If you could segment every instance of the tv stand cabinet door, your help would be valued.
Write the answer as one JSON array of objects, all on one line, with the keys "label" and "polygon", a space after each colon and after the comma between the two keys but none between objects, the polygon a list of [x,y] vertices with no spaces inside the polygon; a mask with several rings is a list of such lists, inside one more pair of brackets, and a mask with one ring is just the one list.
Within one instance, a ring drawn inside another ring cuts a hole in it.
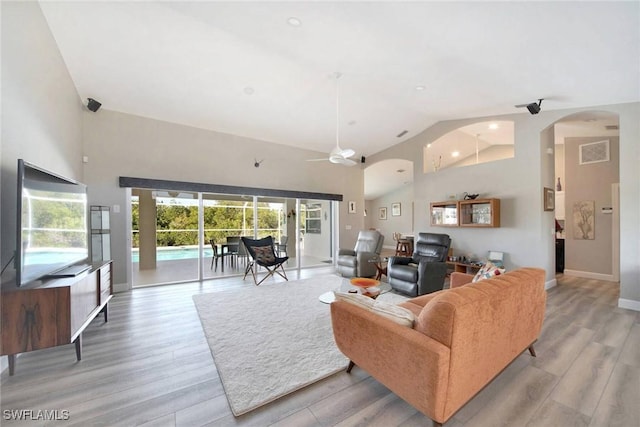
[{"label": "tv stand cabinet door", "polygon": [[59,345],[70,343],[70,326],[68,322],[68,316],[60,314],[69,312],[69,287],[60,287],[58,288],[48,288],[32,289],[24,291],[7,292],[2,294],[2,354],[14,354],[52,347]]},{"label": "tv stand cabinet door", "polygon": [[71,336],[75,336],[87,323],[87,321],[93,318],[92,314],[98,306],[98,285],[97,272],[93,271],[73,284],[70,288],[70,292]]}]

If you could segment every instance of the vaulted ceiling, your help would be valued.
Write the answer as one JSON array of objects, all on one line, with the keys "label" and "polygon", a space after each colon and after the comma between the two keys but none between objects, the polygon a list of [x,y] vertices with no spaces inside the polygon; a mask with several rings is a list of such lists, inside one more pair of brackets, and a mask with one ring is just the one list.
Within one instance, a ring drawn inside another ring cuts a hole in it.
[{"label": "vaulted ceiling", "polygon": [[513,106],[544,98],[543,110],[640,101],[640,15],[638,2],[166,2],[60,2],[41,2],[40,4],[81,98],[99,99],[102,108],[324,152],[336,145],[336,83],[332,73],[340,71],[340,145],[366,157],[409,138],[438,121],[527,111]]}]

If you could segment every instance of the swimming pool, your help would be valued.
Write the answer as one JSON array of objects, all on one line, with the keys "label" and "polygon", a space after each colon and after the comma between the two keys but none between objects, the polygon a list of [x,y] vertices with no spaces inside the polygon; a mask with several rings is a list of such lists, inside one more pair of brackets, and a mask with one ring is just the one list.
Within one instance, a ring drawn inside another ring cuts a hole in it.
[{"label": "swimming pool", "polygon": [[[187,246],[185,247],[157,247],[156,260],[158,261],[162,261],[186,259],[198,259],[198,247],[193,247]],[[138,248],[132,248],[132,262],[136,263],[139,262],[139,252]],[[209,258],[213,255],[212,249],[209,247],[204,249],[204,258]]]}]

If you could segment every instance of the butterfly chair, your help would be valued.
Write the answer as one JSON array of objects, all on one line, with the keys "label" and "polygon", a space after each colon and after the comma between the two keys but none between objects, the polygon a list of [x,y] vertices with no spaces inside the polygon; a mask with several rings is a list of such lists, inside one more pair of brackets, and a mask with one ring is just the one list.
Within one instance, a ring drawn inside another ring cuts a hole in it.
[{"label": "butterfly chair", "polygon": [[[245,270],[243,281],[251,270],[255,284],[258,285],[266,279],[276,273],[288,281],[283,265],[288,259],[288,256],[282,257],[277,257],[274,250],[274,243],[272,237],[270,236],[257,240],[251,239],[244,237],[241,238],[251,258]],[[257,279],[257,270],[260,265],[267,270],[267,274],[259,282]]]}]

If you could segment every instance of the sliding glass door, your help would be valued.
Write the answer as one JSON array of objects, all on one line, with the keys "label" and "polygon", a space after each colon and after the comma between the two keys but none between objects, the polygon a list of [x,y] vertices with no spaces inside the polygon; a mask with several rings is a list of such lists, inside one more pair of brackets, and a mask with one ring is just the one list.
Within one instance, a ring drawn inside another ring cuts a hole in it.
[{"label": "sliding glass door", "polygon": [[332,263],[333,202],[324,200],[266,197],[143,189],[133,188],[132,193],[131,213],[132,221],[132,283],[134,287],[155,284],[183,282],[224,277],[243,274],[249,261],[248,255],[239,241],[242,236],[257,238],[272,236],[278,256],[288,256],[289,260],[285,265],[286,269],[316,266],[326,266]]}]

